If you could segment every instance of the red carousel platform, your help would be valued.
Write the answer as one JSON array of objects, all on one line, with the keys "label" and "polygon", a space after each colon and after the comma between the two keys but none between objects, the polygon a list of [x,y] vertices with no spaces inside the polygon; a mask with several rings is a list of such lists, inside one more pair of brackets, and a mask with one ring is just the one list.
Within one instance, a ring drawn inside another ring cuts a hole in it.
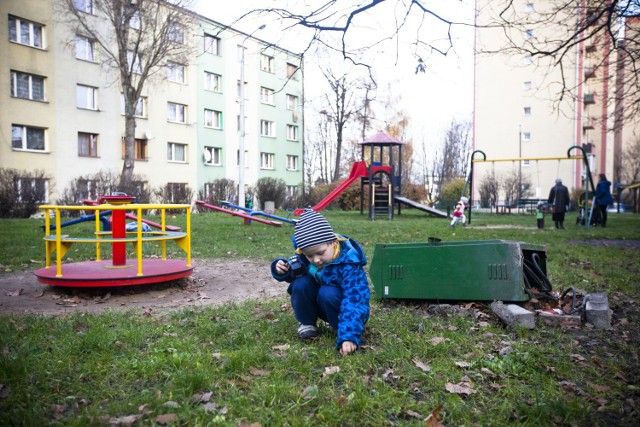
[{"label": "red carousel platform", "polygon": [[[45,238],[46,258],[45,267],[34,271],[38,281],[52,286],[73,287],[105,287],[139,285],[164,282],[191,276],[194,267],[191,263],[190,240],[190,205],[174,204],[132,204],[133,197],[118,195],[102,197],[99,204],[91,207],[95,212],[95,234],[90,237],[72,237],[68,234],[62,234],[61,212],[68,210],[86,210],[87,206],[64,206],[44,205],[39,207],[45,211]],[[96,249],[96,260],[90,261],[63,263],[63,257],[70,247],[77,243],[94,244]],[[186,231],[167,231],[167,228],[177,229],[166,224],[166,213],[168,209],[175,210],[186,209]],[[161,221],[159,231],[143,231],[142,211],[150,209],[161,210]],[[142,244],[151,241],[159,242],[162,250],[162,258],[142,259]],[[175,241],[186,254],[186,260],[166,259],[166,241]],[[100,211],[112,210],[111,231],[100,231]],[[136,232],[126,232],[126,223],[127,211],[136,211],[137,225]],[[112,254],[111,260],[101,260],[101,248],[102,244],[111,244]],[[126,247],[127,243],[133,243],[136,249],[136,259],[126,259]],[[51,210],[55,215],[55,234],[51,234]],[[51,265],[51,257],[55,252],[55,265]]]}]

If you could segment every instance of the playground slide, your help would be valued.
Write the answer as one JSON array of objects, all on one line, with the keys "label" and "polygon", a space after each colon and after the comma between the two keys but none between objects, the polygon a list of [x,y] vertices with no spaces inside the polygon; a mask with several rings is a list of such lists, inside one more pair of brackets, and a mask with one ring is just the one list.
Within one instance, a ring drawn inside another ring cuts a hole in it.
[{"label": "playground slide", "polygon": [[[311,208],[317,212],[324,209],[337,197],[356,180],[359,178],[368,176],[368,171],[366,162],[362,161],[354,162],[352,169],[348,178],[339,185],[317,204]],[[294,216],[300,216],[304,209],[299,208],[294,211]]]},{"label": "playground slide", "polygon": [[448,216],[446,213],[433,208],[426,205],[422,204],[401,196],[394,196],[394,199],[398,202],[402,203],[411,207],[415,208],[442,218],[447,218]]}]

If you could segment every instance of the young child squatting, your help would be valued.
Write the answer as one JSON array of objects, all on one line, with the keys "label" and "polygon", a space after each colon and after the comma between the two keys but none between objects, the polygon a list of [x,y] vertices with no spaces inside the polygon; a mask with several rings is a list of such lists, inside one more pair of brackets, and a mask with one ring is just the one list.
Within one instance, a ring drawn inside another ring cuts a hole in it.
[{"label": "young child squatting", "polygon": [[363,251],[356,241],[348,237],[336,234],[327,220],[320,214],[307,207],[303,212],[295,227],[293,241],[297,256],[289,259],[277,258],[271,265],[272,276],[279,281],[289,282],[288,292],[291,296],[291,303],[295,316],[299,323],[298,334],[303,339],[318,337],[317,322],[318,318],[328,322],[337,333],[336,347],[343,356],[352,353],[360,346],[362,333],[369,316],[370,289],[365,271],[366,259]]}]

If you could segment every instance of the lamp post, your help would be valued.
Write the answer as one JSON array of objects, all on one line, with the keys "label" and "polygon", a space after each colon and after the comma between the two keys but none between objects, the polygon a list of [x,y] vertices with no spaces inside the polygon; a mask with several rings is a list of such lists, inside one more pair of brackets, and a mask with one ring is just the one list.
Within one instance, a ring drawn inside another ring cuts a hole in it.
[{"label": "lamp post", "polygon": [[245,133],[245,99],[244,90],[245,80],[244,76],[245,66],[245,42],[256,32],[265,28],[267,24],[263,24],[244,38],[241,44],[241,59],[240,82],[240,94],[239,137],[239,156],[238,160],[239,166],[239,179],[238,181],[239,189],[238,206],[245,208]]}]

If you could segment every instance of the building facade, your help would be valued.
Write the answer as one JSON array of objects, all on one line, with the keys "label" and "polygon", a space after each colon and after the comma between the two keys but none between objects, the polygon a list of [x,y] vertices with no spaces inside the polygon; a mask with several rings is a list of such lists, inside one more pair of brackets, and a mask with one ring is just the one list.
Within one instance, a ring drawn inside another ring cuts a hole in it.
[{"label": "building facade", "polygon": [[[624,147],[633,137],[639,123],[616,119],[615,84],[617,76],[626,70],[615,67],[617,53],[610,51],[612,43],[611,36],[579,40],[565,52],[563,67],[552,66],[558,57],[533,56],[523,51],[520,55],[503,49],[509,42],[522,47],[537,45],[544,47],[547,41],[560,39],[567,35],[557,33],[560,29],[574,33],[578,25],[587,22],[597,23],[587,1],[575,2],[575,6],[555,15],[555,19],[567,25],[534,25],[553,10],[557,2],[546,1],[518,0],[504,13],[504,2],[477,0],[477,17],[474,98],[474,149],[483,151],[489,160],[501,160],[474,164],[474,198],[479,200],[478,189],[484,175],[493,174],[497,177],[518,174],[530,185],[523,193],[521,197],[546,199],[556,178],[561,178],[570,190],[584,191],[586,174],[583,160],[567,160],[569,149],[574,146],[583,147],[587,154],[594,184],[598,173],[605,173],[611,182],[620,182],[620,160]],[[481,28],[500,15],[508,20],[532,23],[530,27],[510,28]],[[571,155],[581,155],[580,150],[572,149]],[[626,90],[638,90],[631,87]]]},{"label": "building facade", "polygon": [[[196,197],[207,194],[207,184],[222,178],[240,182],[239,147],[242,134],[245,150],[244,182],[248,189],[261,177],[282,178],[292,194],[302,182],[303,122],[302,105],[303,95],[302,56],[283,49],[204,17],[185,10],[190,26],[179,33],[180,42],[190,44],[189,56],[182,64],[166,60],[147,81],[136,108],[135,159],[134,172],[148,189],[167,188],[190,189]],[[0,1],[0,30],[5,36],[0,39],[0,79],[6,83],[0,86],[0,134],[0,168],[12,168],[21,171],[43,171],[47,178],[36,184],[47,187],[47,202],[54,203],[71,183],[82,177],[89,177],[101,170],[118,176],[123,166],[124,99],[117,71],[106,63],[100,46],[60,16],[58,0]],[[108,19],[92,8],[92,0],[74,2],[86,12],[92,24],[108,31]],[[97,197],[89,179],[84,197]],[[244,99],[240,99],[240,76],[244,78]],[[243,130],[239,118],[242,108],[245,118]],[[24,181],[21,185],[37,185]]]}]

